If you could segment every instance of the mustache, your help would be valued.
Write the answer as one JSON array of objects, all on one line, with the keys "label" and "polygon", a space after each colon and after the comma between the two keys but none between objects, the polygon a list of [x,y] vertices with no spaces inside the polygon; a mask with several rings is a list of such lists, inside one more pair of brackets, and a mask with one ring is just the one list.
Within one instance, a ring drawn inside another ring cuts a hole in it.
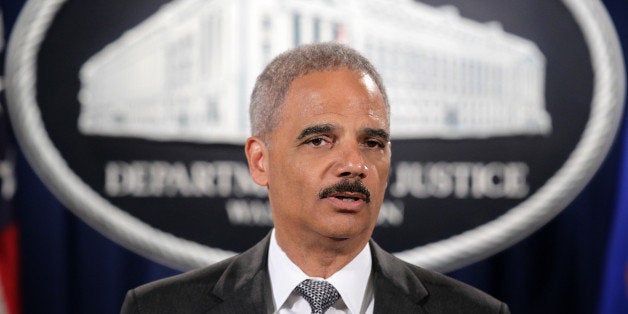
[{"label": "mustache", "polygon": [[344,179],[331,186],[325,188],[320,191],[318,195],[321,200],[337,193],[348,192],[360,193],[364,195],[366,203],[370,203],[370,193],[367,187],[359,180],[354,180]]}]

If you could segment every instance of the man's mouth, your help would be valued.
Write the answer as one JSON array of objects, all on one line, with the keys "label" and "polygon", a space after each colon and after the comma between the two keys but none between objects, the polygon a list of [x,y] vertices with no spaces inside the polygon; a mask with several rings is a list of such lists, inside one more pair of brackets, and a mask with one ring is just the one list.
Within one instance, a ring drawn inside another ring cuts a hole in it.
[{"label": "man's mouth", "polygon": [[360,199],[358,198],[354,198],[344,197],[336,196],[335,198],[339,199],[346,202],[356,201]]},{"label": "man's mouth", "polygon": [[346,193],[341,193],[333,194],[328,197],[331,197],[336,198],[345,202],[350,202],[354,201],[363,200],[366,198],[363,194],[351,193],[344,192]]},{"label": "man's mouth", "polygon": [[353,202],[362,200],[367,203],[371,202],[370,201],[370,193],[365,185],[360,181],[353,181],[345,179],[332,186],[326,188],[319,192],[319,198],[322,199],[326,198],[331,197],[338,199],[344,202]]}]

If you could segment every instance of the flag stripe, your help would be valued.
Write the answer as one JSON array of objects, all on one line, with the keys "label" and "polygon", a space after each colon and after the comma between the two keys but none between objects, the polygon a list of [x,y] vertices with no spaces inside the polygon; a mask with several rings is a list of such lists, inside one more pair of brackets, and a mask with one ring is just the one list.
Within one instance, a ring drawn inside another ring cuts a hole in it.
[{"label": "flag stripe", "polygon": [[14,224],[9,224],[0,231],[0,281],[4,310],[9,314],[15,314],[20,313],[19,308],[19,270],[18,247],[18,227]]}]

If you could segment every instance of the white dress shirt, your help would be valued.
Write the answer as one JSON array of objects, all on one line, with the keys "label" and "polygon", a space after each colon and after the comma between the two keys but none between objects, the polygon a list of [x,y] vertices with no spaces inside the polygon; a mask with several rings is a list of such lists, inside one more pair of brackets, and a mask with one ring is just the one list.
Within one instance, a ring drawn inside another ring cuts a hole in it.
[{"label": "white dress shirt", "polygon": [[[342,297],[324,313],[330,314],[343,313],[357,314],[362,313],[372,314],[374,302],[373,287],[370,276],[372,263],[370,249],[368,242],[363,250],[348,264],[325,280],[332,284]],[[277,243],[273,228],[270,243],[268,257],[268,265],[274,305],[274,313],[284,314],[289,313],[311,313],[311,309],[308,303],[304,298],[294,291],[295,287],[305,279],[323,280],[323,278],[309,277],[299,267],[293,263]]]}]

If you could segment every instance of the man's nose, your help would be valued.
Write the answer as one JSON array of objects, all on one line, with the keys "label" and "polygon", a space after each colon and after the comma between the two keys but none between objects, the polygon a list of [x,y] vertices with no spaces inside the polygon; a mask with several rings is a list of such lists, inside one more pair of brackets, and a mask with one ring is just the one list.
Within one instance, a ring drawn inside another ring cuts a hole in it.
[{"label": "man's nose", "polygon": [[357,178],[364,179],[368,175],[369,169],[363,154],[358,143],[348,143],[339,148],[339,153],[337,157],[336,168],[336,175],[340,177],[349,178]]}]

